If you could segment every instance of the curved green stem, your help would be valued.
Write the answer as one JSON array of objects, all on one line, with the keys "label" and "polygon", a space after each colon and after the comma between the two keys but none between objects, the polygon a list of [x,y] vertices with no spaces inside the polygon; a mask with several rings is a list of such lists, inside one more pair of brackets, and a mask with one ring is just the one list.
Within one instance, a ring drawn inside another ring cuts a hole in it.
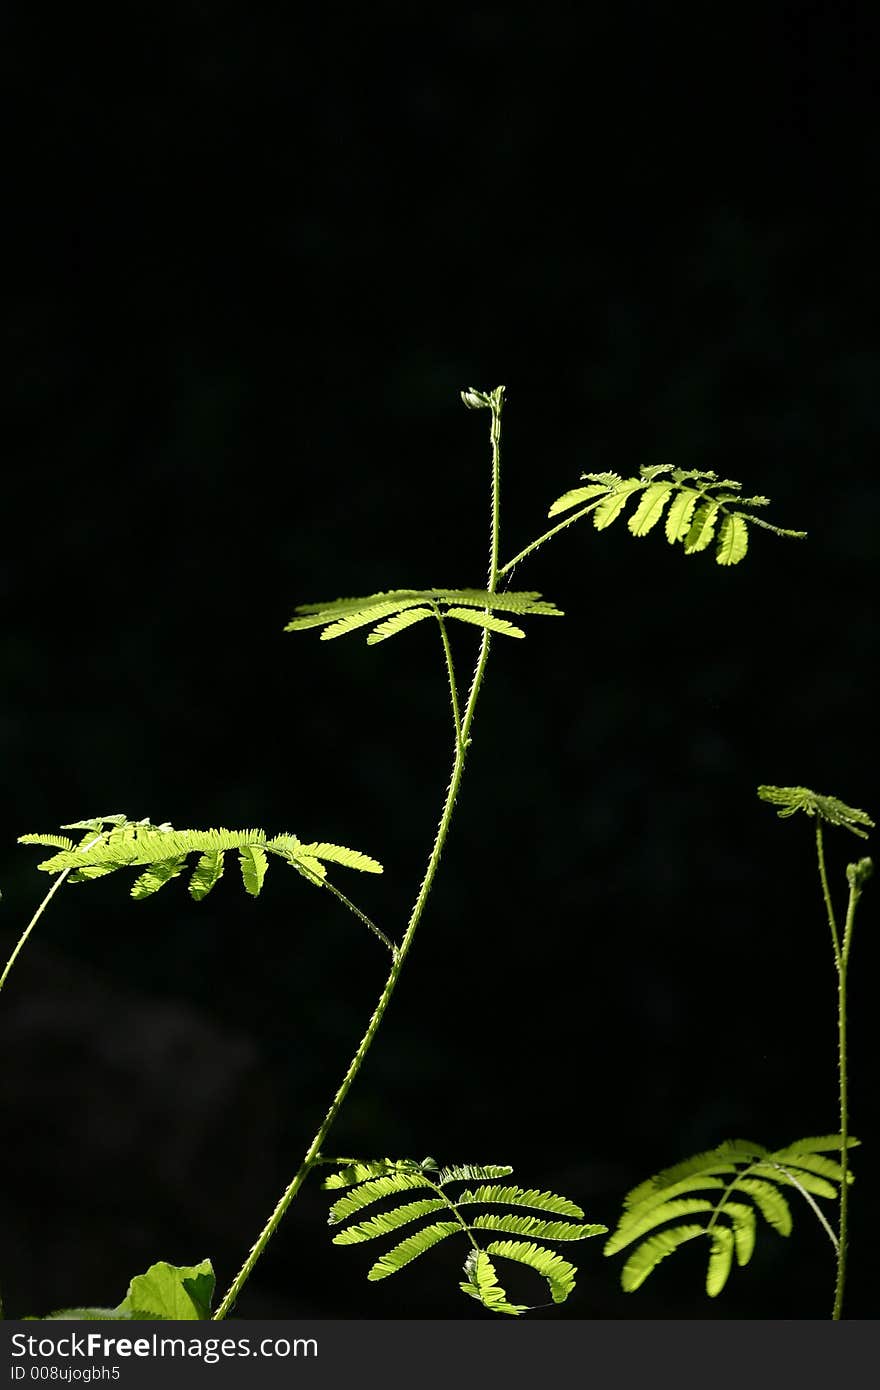
[{"label": "curved green stem", "polygon": [[322,886],[327,889],[354,915],[375,934],[380,941],[386,946],[394,957],[398,951],[395,944],[371,919],[334,885],[326,880],[322,880]]},{"label": "curved green stem", "polygon": [[[281,1197],[214,1315],[214,1320],[223,1320],[229,1314],[253,1270],[311,1169],[320,1159],[320,1151],[358,1074],[380,1026],[395,989],[429,896],[447,837],[464,769],[470,731],[483,678],[490,644],[490,632],[485,629],[471,685],[460,735],[456,740],[454,762],[443,809],[426,869],[400,946],[395,955],[384,988],[364,1034],[330,1106],[293,1179]],[[504,387],[498,387],[489,397],[492,413],[490,436],[492,459],[492,482],[489,593],[495,592],[498,576],[498,535],[500,500],[500,421]]]},{"label": "curved green stem", "polygon": [[462,744],[462,735],[457,686],[451,650],[446,625],[438,606],[432,604],[438,622],[443,646],[449,682],[452,709],[457,746]]},{"label": "curved green stem", "polygon": [[33,929],[51,900],[72,870],[67,868],[55,878],[54,882],[19,939],[0,977],[0,990],[2,990],[13,965]]},{"label": "curved green stem", "polygon": [[523,559],[564,529],[595,509],[603,498],[578,509],[567,518],[553,527],[526,547],[498,570],[498,577],[501,578],[509,572]]},{"label": "curved green stem", "polygon": [[829,926],[831,933],[836,969],[840,971],[842,962],[840,940],[828,880],[824,852],[824,842],[821,821],[817,816],[816,825],[816,844],[819,873]]}]

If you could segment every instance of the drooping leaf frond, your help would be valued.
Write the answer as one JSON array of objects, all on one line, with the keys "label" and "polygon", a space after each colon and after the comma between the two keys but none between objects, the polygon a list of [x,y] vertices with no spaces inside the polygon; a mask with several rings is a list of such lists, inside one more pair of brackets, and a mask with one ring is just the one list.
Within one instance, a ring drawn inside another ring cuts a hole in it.
[{"label": "drooping leaf frond", "polygon": [[[462,1290],[482,1303],[489,1311],[518,1315],[528,1306],[512,1304],[500,1284],[489,1254],[517,1261],[540,1273],[549,1283],[553,1301],[562,1302],[574,1288],[575,1267],[536,1241],[573,1241],[607,1233],[607,1226],[546,1219],[546,1214],[583,1217],[582,1209],[568,1199],[552,1193],[493,1182],[513,1171],[506,1165],[456,1165],[440,1169],[433,1160],[385,1160],[346,1162],[339,1172],[323,1182],[326,1188],[348,1187],[348,1192],[330,1207],[328,1222],[337,1226],[385,1198],[405,1198],[373,1215],[345,1226],[333,1237],[335,1245],[356,1245],[394,1232],[401,1228],[427,1221],[374,1262],[367,1277],[373,1281],[390,1276],[448,1237],[460,1234],[470,1242]],[[484,1204],[529,1207],[542,1215],[471,1210]],[[478,1240],[490,1233],[525,1237],[519,1240],[494,1240],[483,1247]],[[467,1187],[456,1196],[455,1189],[461,1183],[479,1183],[475,1188]]]},{"label": "drooping leaf frond", "polygon": [[460,1283],[460,1288],[470,1296],[475,1298],[490,1311],[517,1316],[529,1310],[528,1305],[515,1305],[510,1303],[505,1292],[498,1283],[496,1271],[488,1255],[482,1250],[472,1250],[466,1258],[464,1269],[466,1280]]},{"label": "drooping leaf frond", "polygon": [[638,495],[638,502],[628,521],[629,532],[638,538],[647,535],[659,523],[665,511],[665,535],[670,544],[682,543],[685,554],[697,554],[716,542],[716,562],[724,567],[738,564],[748,552],[748,526],[756,525],[780,535],[802,538],[807,533],[776,527],[753,513],[755,508],[766,506],[770,500],[764,496],[741,497],[741,483],[719,477],[713,472],[675,469],[669,465],[642,466],[638,477],[622,478],[614,473],[582,474],[587,486],[571,489],[556,500],[548,510],[551,518],[578,509],[572,520],[592,512],[594,525],[599,531],[608,527],[625,511],[631,498]]},{"label": "drooping leaf frond", "polygon": [[757,788],[760,799],[777,806],[779,818],[787,818],[800,811],[811,817],[817,817],[829,824],[845,828],[861,838],[868,838],[868,831],[861,827],[875,828],[875,823],[867,813],[849,806],[833,796],[821,795],[803,787],[783,787],[762,785]]},{"label": "drooping leaf frond", "polygon": [[513,1260],[534,1269],[547,1280],[553,1302],[558,1303],[564,1302],[575,1287],[576,1267],[552,1251],[529,1242],[495,1241],[486,1247],[489,1254]]},{"label": "drooping leaf frond", "polygon": [[294,631],[322,627],[321,640],[330,640],[361,628],[372,626],[366,640],[370,646],[384,641],[430,617],[467,623],[517,638],[524,636],[524,630],[495,614],[510,613],[525,616],[563,616],[554,604],[542,600],[538,592],[490,592],[471,589],[391,590],[354,599],[341,599],[330,603],[300,605],[285,631]]},{"label": "drooping leaf frond", "polygon": [[63,828],[88,828],[79,847],[65,836],[27,834],[18,838],[21,843],[45,845],[57,851],[37,867],[48,873],[69,872],[71,882],[81,882],[129,867],[144,867],[131,889],[133,899],[149,897],[185,869],[188,855],[199,854],[188,888],[195,901],[203,900],[222,876],[226,852],[237,851],[245,890],[256,897],[262,889],[270,854],[283,860],[315,884],[322,887],[328,862],[363,872],[382,873],[381,863],[360,851],[326,842],[303,842],[293,834],[283,834],[269,839],[261,829],[234,831],[223,829],[177,831],[168,823],[157,827],[146,821],[131,822],[120,816]]},{"label": "drooping leaf frond", "polygon": [[[809,1137],[772,1152],[747,1140],[731,1140],[666,1169],[636,1187],[626,1196],[618,1225],[605,1244],[604,1253],[608,1256],[635,1245],[621,1273],[622,1288],[629,1292],[638,1288],[661,1261],[684,1243],[702,1236],[711,1241],[705,1290],[712,1297],[718,1296],[728,1280],[734,1257],[741,1267],[751,1260],[756,1237],[755,1209],[778,1234],[788,1236],[792,1228],[792,1211],[781,1188],[800,1190],[834,1239],[833,1233],[812,1198],[836,1198],[843,1174],[840,1164],[826,1156],[828,1151],[841,1150],[841,1135]],[[860,1141],[849,1137],[847,1147],[855,1146]],[[685,1196],[697,1192],[710,1195]]]}]

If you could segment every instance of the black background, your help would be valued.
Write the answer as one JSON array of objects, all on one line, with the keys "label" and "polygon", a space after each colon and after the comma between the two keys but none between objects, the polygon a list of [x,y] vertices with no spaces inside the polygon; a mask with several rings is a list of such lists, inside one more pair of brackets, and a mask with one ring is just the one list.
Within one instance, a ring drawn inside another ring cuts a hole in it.
[{"label": "black background", "polygon": [[[465,783],[438,882],[398,994],[331,1141],[336,1152],[512,1163],[522,1183],[564,1192],[611,1226],[626,1189],[658,1168],[735,1135],[776,1146],[836,1127],[835,978],[807,820],[780,821],[754,796],[757,783],[806,784],[877,812],[877,345],[875,13],[856,4],[686,7],[652,5],[279,7],[179,2],[108,15],[15,6],[4,17],[7,220],[16,232],[4,309],[11,342],[2,502],[2,945],[10,950],[47,885],[16,835],[115,810],[180,826],[256,826],[355,845],[384,861],[381,880],[338,871],[336,881],[399,938],[425,863],[451,763],[450,719],[439,641],[424,626],[380,648],[282,632],[297,603],[400,586],[481,586],[486,574],[488,415],[463,410],[459,388],[507,384],[501,552],[507,558],[543,529],[548,504],[588,469],[630,473],[646,462],[712,469],[774,499],[769,519],[810,532],[806,542],[754,532],[748,559],[733,571],[624,529],[574,528],[516,570],[516,586],[540,589],[567,617],[531,622],[526,643],[494,642]],[[211,1255],[225,1288],[312,1136],[382,987],[384,953],[333,901],[275,866],[257,903],[229,876],[201,906],[178,883],[135,905],[122,878],[61,890],[12,973],[0,1009],[4,1106],[2,1282],[10,1315],[122,1298],[129,1278],[159,1258],[187,1264]],[[754,1260],[715,1302],[702,1293],[704,1250],[684,1249],[629,1298],[596,1240],[578,1249],[579,1289],[555,1318],[820,1318],[830,1311],[834,1263],[827,1239],[802,1203],[788,1243],[763,1229]],[[296,1204],[239,1303],[240,1317],[483,1317],[457,1290],[459,1251],[440,1252],[385,1284],[365,1284],[368,1252],[330,1247],[317,1183]],[[868,890],[852,962],[852,1126],[868,1144],[854,1158],[851,1316],[877,1316],[869,1243],[876,1220],[876,907]],[[829,855],[842,908],[845,861],[865,850],[846,832],[830,832]],[[454,638],[463,677],[478,641],[463,629]]]}]

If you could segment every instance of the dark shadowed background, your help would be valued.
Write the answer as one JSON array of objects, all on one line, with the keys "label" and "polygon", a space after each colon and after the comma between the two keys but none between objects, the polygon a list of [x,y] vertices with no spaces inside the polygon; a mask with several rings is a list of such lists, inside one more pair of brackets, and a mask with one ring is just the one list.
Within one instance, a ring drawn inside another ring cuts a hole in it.
[{"label": "dark shadowed background", "polygon": [[[459,388],[507,383],[501,551],[507,558],[543,529],[548,505],[587,469],[630,473],[646,462],[715,470],[774,500],[769,519],[810,532],[805,542],[754,531],[746,562],[732,571],[624,529],[576,526],[516,570],[516,586],[541,590],[567,617],[529,622],[526,642],[495,640],[465,782],[436,890],[387,1021],[332,1138],[333,1151],[514,1164],[518,1181],[575,1196],[592,1220],[614,1225],[623,1193],[660,1167],[737,1135],[775,1146],[836,1128],[835,980],[807,819],[782,822],[755,797],[757,783],[805,784],[878,812],[876,617],[878,441],[876,16],[872,6],[773,4],[751,23],[739,5],[711,5],[700,17],[661,4],[312,7],[309,11],[180,0],[164,13],[135,3],[113,18],[20,4],[5,15],[1,65],[13,116],[5,153],[8,221],[17,233],[3,306],[14,359],[6,383],[2,527],[0,937],[5,958],[49,883],[16,835],[111,811],[191,827],[254,826],[355,845],[384,861],[381,880],[337,870],[335,881],[398,937],[422,874],[449,773],[452,737],[440,644],[426,624],[373,651],[360,634],[332,644],[282,630],[298,603],[401,586],[482,586],[486,572],[488,416],[463,410]],[[311,1138],[368,1019],[385,975],[382,948],[329,898],[275,864],[257,902],[229,874],[204,904],[192,904],[180,879],[143,904],[129,902],[130,875],[63,889],[30,940],[0,1000],[3,1118],[0,1279],[10,1315],[122,1298],[130,1277],[158,1259],[187,1264],[211,1256],[225,1289]],[[829,1315],[834,1265],[828,1240],[802,1202],[788,1242],[762,1229],[754,1261],[714,1303],[702,1293],[705,1251],[686,1248],[629,1297],[597,1240],[578,1248],[579,1288],[554,1318],[815,1318]],[[239,1316],[484,1317],[457,1289],[462,1250],[440,1251],[382,1285],[365,1283],[369,1251],[332,1248],[316,1182],[295,1205],[239,1303]],[[864,901],[852,959],[852,1129],[868,1143],[854,1156],[851,1316],[878,1316],[869,1242],[877,1221],[877,888]],[[841,909],[845,865],[864,845],[834,830],[827,839]],[[455,655],[469,674],[478,637],[460,630]]]}]

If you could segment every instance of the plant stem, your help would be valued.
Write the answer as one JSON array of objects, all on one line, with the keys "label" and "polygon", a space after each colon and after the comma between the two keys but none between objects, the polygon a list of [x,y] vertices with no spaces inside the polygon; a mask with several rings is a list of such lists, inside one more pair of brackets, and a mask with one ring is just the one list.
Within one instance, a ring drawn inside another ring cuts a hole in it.
[{"label": "plant stem", "polygon": [[841,1141],[841,1171],[839,1245],[834,1303],[832,1315],[833,1320],[841,1320],[846,1272],[848,1232],[848,1128],[849,1122],[848,1103],[847,1014],[847,970],[856,908],[860,894],[859,882],[851,877],[849,898],[845,922],[843,948],[838,955],[838,1040],[840,1125]]},{"label": "plant stem", "polygon": [[1,991],[17,957],[24,946],[31,932],[51,900],[72,870],[67,868],[57,876],[48,892],[34,914],[30,922],[22,934],[9,959],[0,978],[0,989]]},{"label": "plant stem", "polygon": [[[400,946],[395,955],[384,988],[364,1034],[330,1106],[293,1179],[281,1197],[214,1315],[214,1320],[223,1320],[228,1316],[258,1261],[312,1167],[320,1160],[320,1151],[359,1072],[383,1019],[428,900],[448,833],[470,742],[469,735],[484,674],[490,643],[490,634],[487,628],[483,635],[460,732],[456,737],[454,762],[443,809],[426,869]],[[504,387],[498,387],[490,396],[492,415],[490,433],[492,469],[490,558],[488,592],[495,593],[498,576],[498,542],[500,499],[500,424]]]},{"label": "plant stem", "polygon": [[334,885],[327,880],[323,880],[321,885],[327,889],[363,923],[367,926],[388,949],[394,957],[397,952],[397,948],[393,941],[358,907]]},{"label": "plant stem", "polygon": [[816,825],[816,845],[820,879],[832,940],[836,970],[840,973],[842,961],[839,935],[830,892],[825,861],[822,825],[820,820],[817,816]]},{"label": "plant stem", "polygon": [[512,570],[519,562],[562,530],[577,521],[583,516],[596,509],[601,498],[575,511],[566,519],[553,527],[526,547],[498,570],[498,578],[502,577]]},{"label": "plant stem", "polygon": [[439,626],[444,652],[450,688],[450,694],[457,746],[461,746],[462,734],[457,687],[451,650],[446,625],[438,606],[433,605]]}]

